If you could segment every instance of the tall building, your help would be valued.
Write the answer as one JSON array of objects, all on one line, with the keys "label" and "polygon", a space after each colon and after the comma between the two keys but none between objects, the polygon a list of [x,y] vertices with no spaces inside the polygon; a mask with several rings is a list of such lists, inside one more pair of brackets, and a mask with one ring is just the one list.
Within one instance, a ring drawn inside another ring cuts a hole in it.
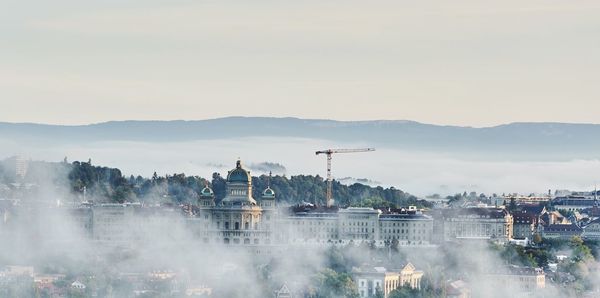
[{"label": "tall building", "polygon": [[513,239],[532,239],[533,235],[537,228],[537,219],[536,215],[532,213],[528,213],[525,211],[516,211],[512,213],[513,221]]},{"label": "tall building", "polygon": [[16,176],[22,179],[26,176],[29,164],[28,160],[18,155],[15,159],[15,172]]},{"label": "tall building", "polygon": [[226,183],[226,193],[224,198],[217,204],[212,190],[207,186],[201,191],[198,205],[199,211],[194,217],[190,219],[194,230],[204,243],[212,243],[254,245],[270,245],[273,241],[276,211],[275,207],[275,193],[270,187],[264,190],[260,205],[252,196],[252,181],[250,172],[243,168],[242,164],[239,159],[236,164],[236,168],[228,172]]}]

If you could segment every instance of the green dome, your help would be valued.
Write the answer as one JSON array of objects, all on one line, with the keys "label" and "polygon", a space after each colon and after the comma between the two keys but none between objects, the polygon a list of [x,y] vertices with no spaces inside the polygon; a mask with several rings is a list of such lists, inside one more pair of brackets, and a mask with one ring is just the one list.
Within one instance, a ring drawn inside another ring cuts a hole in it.
[{"label": "green dome", "polygon": [[264,190],[263,195],[263,197],[273,197],[275,196],[275,192],[269,187],[268,188]]},{"label": "green dome", "polygon": [[228,182],[234,182],[249,183],[251,182],[251,178],[249,172],[242,168],[240,159],[238,160],[236,165],[236,169],[233,170],[229,172],[227,179]]},{"label": "green dome", "polygon": [[201,196],[210,197],[212,197],[214,194],[212,189],[207,186],[208,187],[203,188],[200,193]]}]

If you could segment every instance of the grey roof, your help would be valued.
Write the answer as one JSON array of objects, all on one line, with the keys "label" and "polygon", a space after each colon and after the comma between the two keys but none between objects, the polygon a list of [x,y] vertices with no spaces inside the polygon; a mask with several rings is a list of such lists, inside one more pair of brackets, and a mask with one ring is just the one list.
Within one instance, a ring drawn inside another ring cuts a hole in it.
[{"label": "grey roof", "polygon": [[482,218],[493,218],[497,219],[506,217],[509,212],[502,208],[494,208],[476,207],[474,208],[460,208],[443,210],[443,215],[445,218],[452,217],[459,217],[478,216]]}]

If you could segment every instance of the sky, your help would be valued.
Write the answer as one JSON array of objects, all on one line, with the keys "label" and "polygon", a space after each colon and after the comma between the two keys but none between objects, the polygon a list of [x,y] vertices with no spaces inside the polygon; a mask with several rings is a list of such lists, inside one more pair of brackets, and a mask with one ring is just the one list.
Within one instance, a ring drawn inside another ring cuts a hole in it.
[{"label": "sky", "polygon": [[55,1],[0,0],[0,121],[66,124],[82,124],[116,120],[138,119],[143,120],[203,119],[227,116],[287,116],[344,120],[403,119],[438,124],[485,126],[521,121],[543,121],[600,123],[596,112],[600,107],[600,1],[483,1],[458,0],[454,1],[355,1],[351,0],[311,1],[159,1],[153,0]]}]

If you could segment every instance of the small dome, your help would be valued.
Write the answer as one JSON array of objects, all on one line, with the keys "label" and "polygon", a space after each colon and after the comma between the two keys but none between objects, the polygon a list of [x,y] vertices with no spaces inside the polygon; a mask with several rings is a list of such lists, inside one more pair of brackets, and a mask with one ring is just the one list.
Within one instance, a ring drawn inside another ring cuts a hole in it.
[{"label": "small dome", "polygon": [[275,193],[269,186],[268,188],[264,190],[263,195],[263,197],[275,197]]},{"label": "small dome", "polygon": [[227,179],[228,182],[237,182],[250,183],[251,179],[249,172],[244,169],[241,164],[241,160],[238,160],[236,164],[236,168],[229,172]]},{"label": "small dome", "polygon": [[203,188],[200,193],[201,196],[212,197],[214,194],[213,190],[207,186]]}]

